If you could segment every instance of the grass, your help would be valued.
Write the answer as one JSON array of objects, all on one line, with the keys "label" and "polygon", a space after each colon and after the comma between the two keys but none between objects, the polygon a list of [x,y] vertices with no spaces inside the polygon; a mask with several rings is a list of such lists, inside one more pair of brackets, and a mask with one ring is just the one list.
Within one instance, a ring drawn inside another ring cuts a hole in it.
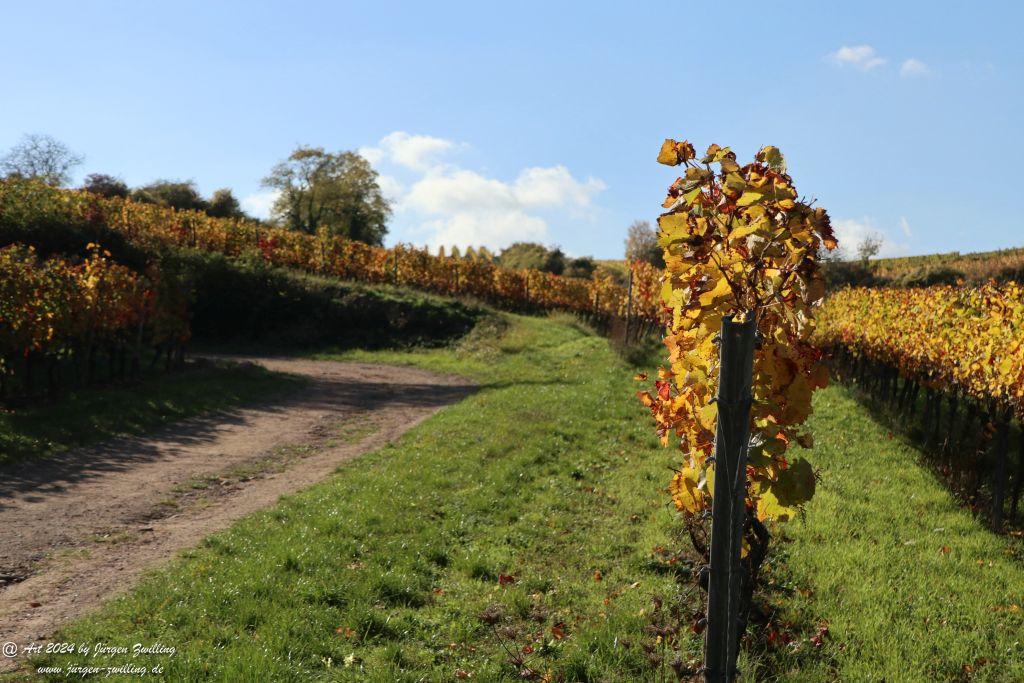
[{"label": "grass", "polygon": [[64,394],[55,401],[7,411],[0,411],[0,464],[22,459],[53,456],[74,447],[85,446],[119,435],[140,434],[181,419],[258,400],[282,391],[293,390],[302,386],[302,379],[250,366],[204,363],[181,372],[152,374],[138,385],[117,387],[98,387]]},{"label": "grass", "polygon": [[[462,373],[480,383],[480,391],[408,432],[401,440],[344,466],[336,476],[214,536],[96,616],[69,627],[59,639],[120,644],[159,642],[179,649],[175,656],[161,659],[169,680],[256,680],[449,681],[465,675],[482,681],[520,680],[523,668],[560,671],[570,680],[651,680],[642,646],[653,594],[672,594],[675,580],[651,554],[673,536],[675,524],[662,492],[673,455],[659,448],[635,398],[631,372],[602,339],[572,321],[503,316],[481,326],[455,350],[352,352],[333,357],[414,364],[436,370]],[[123,664],[124,657],[97,657],[91,664]],[[44,660],[48,664],[68,664],[80,660],[67,656]],[[526,647],[525,662],[510,661]]]},{"label": "grass", "polygon": [[[502,316],[484,322],[455,349],[327,353],[329,358],[410,364],[471,377],[481,385],[477,393],[408,432],[400,441],[345,465],[337,475],[217,534],[90,618],[71,626],[53,640],[123,644],[159,642],[178,651],[158,660],[169,680],[379,681],[521,680],[526,668],[568,681],[657,681],[664,669],[652,669],[644,652],[654,594],[694,601],[682,586],[689,568],[659,561],[658,547],[685,547],[662,490],[674,455],[655,446],[650,425],[632,397],[631,369],[601,339],[568,318],[548,319]],[[822,472],[819,490],[804,519],[791,523],[767,569],[768,599],[792,644],[743,653],[740,666],[750,680],[819,681],[1024,681],[1024,568],[1020,540],[995,536],[980,525],[917,460],[920,453],[880,425],[840,386],[818,393],[811,423],[817,445],[809,455]],[[700,638],[686,632],[682,650],[683,660],[700,658]],[[35,660],[34,665],[81,663],[74,655]],[[124,664],[124,656],[90,657],[90,664]],[[828,633],[818,648],[809,639],[827,623]]]},{"label": "grass", "polygon": [[829,634],[820,650],[807,646],[781,650],[774,661],[782,681],[934,680],[939,681],[1024,681],[1024,546],[1020,538],[998,536],[985,529],[919,461],[922,456],[911,444],[870,418],[870,411],[841,386],[818,393],[810,425],[816,437],[815,449],[807,454],[821,470],[821,483],[804,519],[788,526],[789,537],[773,572],[782,619],[809,629],[827,622]]}]

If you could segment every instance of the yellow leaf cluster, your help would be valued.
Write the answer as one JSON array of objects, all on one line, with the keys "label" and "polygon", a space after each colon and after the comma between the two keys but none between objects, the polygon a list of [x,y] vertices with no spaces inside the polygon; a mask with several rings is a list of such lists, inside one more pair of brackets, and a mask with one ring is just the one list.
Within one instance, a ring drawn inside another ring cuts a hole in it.
[{"label": "yellow leaf cluster", "polygon": [[650,409],[663,443],[675,442],[683,453],[683,462],[669,487],[676,508],[692,516],[710,507],[714,467],[708,460],[713,451],[718,408],[711,400],[717,394],[718,362],[717,336],[725,316],[755,316],[761,340],[755,354],[748,489],[749,504],[761,520],[789,520],[814,493],[814,471],[805,460],[790,461],[786,454],[791,444],[811,445],[811,438],[801,427],[811,412],[811,392],[827,383],[828,375],[819,350],[811,344],[815,312],[826,289],[819,266],[819,252],[837,246],[826,211],[800,200],[781,153],[775,147],[764,147],[751,163],[740,166],[732,149],[712,144],[698,163],[688,142],[665,141],[659,153],[658,162],[685,166],[685,172],[670,186],[659,221],[658,239],[666,261],[661,292],[662,305],[672,313],[664,337],[669,365],[661,369],[653,391],[641,392],[641,400]]}]

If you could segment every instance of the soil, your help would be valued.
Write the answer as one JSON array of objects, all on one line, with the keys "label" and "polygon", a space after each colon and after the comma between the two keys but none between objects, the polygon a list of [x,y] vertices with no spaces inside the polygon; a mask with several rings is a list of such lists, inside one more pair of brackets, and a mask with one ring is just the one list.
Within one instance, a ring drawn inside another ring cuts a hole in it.
[{"label": "soil", "polygon": [[[146,436],[120,438],[44,460],[22,462],[0,469],[0,643],[13,642],[20,647],[46,641],[60,626],[82,616],[133,586],[141,575],[245,515],[274,504],[280,496],[301,490],[331,475],[343,463],[387,443],[447,405],[459,401],[475,389],[466,379],[407,367],[280,358],[232,357],[233,361],[257,363],[269,369],[309,377],[304,389],[265,403],[178,422]],[[0,671],[15,667],[19,658],[0,658]]]}]

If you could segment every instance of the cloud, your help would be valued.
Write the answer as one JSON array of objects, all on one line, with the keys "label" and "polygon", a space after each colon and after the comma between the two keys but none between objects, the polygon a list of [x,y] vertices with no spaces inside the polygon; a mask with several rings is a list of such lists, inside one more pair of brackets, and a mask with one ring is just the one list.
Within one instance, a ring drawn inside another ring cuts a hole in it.
[{"label": "cloud", "polygon": [[427,214],[457,213],[469,210],[486,209],[516,209],[518,205],[513,188],[509,185],[499,180],[487,178],[473,171],[456,169],[449,172],[430,174],[415,183],[401,202],[401,210],[412,210]]},{"label": "cloud", "polygon": [[465,148],[463,144],[430,136],[396,132],[385,137],[378,145],[360,150],[376,167],[389,169],[378,178],[384,195],[393,200],[397,222],[402,224],[400,231],[423,236],[429,246],[484,246],[497,251],[516,241],[546,241],[548,234],[548,221],[568,216],[577,221],[593,213],[595,198],[607,188],[604,182],[595,178],[578,179],[563,165],[525,167],[511,180],[500,179],[450,163],[442,163],[436,158],[441,154]]},{"label": "cloud", "polygon": [[447,217],[425,223],[422,227],[431,233],[427,243],[432,248],[455,245],[464,248],[468,246],[485,246],[493,250],[499,250],[516,241],[543,242],[547,237],[547,222],[539,217],[529,215],[519,210],[502,211],[476,210],[456,213]]},{"label": "cloud", "polygon": [[400,202],[404,192],[404,188],[401,182],[393,176],[385,174],[379,174],[377,180],[379,186],[382,194],[387,200],[393,204]]},{"label": "cloud", "polygon": [[[866,217],[860,219],[844,219],[832,221],[832,225],[839,244],[841,258],[849,259],[858,258],[857,249],[867,238],[879,239],[881,243],[877,258],[902,256],[910,252],[910,248],[908,244],[897,242],[885,231],[878,228],[873,219]],[[905,219],[901,219],[901,227],[909,238],[909,226]]]},{"label": "cloud", "polygon": [[279,196],[279,190],[268,190],[251,194],[242,199],[240,203],[243,210],[247,213],[255,217],[263,219],[269,218],[271,211],[273,205]]},{"label": "cloud", "polygon": [[436,164],[434,157],[457,147],[456,143],[446,139],[425,135],[414,135],[401,131],[396,131],[383,138],[376,147],[362,147],[357,151],[375,166],[385,161],[416,171],[427,171]]},{"label": "cloud", "polygon": [[910,78],[914,77],[927,76],[931,74],[931,69],[923,62],[914,58],[908,58],[902,62],[900,69],[900,76],[904,78]]},{"label": "cloud", "polygon": [[589,178],[583,182],[574,179],[565,166],[559,165],[552,167],[531,167],[521,171],[516,181],[514,190],[516,198],[525,206],[548,206],[571,205],[580,208],[589,207],[594,196],[607,188],[605,183],[599,179]]},{"label": "cloud", "polygon": [[908,221],[905,217],[900,217],[899,221],[901,229],[907,238],[912,237],[912,233],[911,228]]},{"label": "cloud", "polygon": [[875,49],[869,45],[859,45],[857,46],[843,46],[834,52],[829,54],[828,58],[839,66],[851,66],[863,71],[868,71],[882,66],[888,63],[886,59],[876,54]]}]

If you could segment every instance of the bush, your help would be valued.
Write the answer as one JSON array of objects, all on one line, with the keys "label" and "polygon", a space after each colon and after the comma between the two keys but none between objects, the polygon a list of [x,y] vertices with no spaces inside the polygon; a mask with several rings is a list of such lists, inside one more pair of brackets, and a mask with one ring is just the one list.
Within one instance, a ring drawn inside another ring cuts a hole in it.
[{"label": "bush", "polygon": [[588,257],[573,258],[566,266],[562,274],[564,277],[573,277],[577,278],[590,279],[597,266],[594,260]]},{"label": "bush", "polygon": [[514,269],[531,269],[561,275],[566,265],[565,256],[559,248],[549,249],[541,244],[528,242],[516,242],[503,250],[498,259],[499,263],[504,267]]}]

